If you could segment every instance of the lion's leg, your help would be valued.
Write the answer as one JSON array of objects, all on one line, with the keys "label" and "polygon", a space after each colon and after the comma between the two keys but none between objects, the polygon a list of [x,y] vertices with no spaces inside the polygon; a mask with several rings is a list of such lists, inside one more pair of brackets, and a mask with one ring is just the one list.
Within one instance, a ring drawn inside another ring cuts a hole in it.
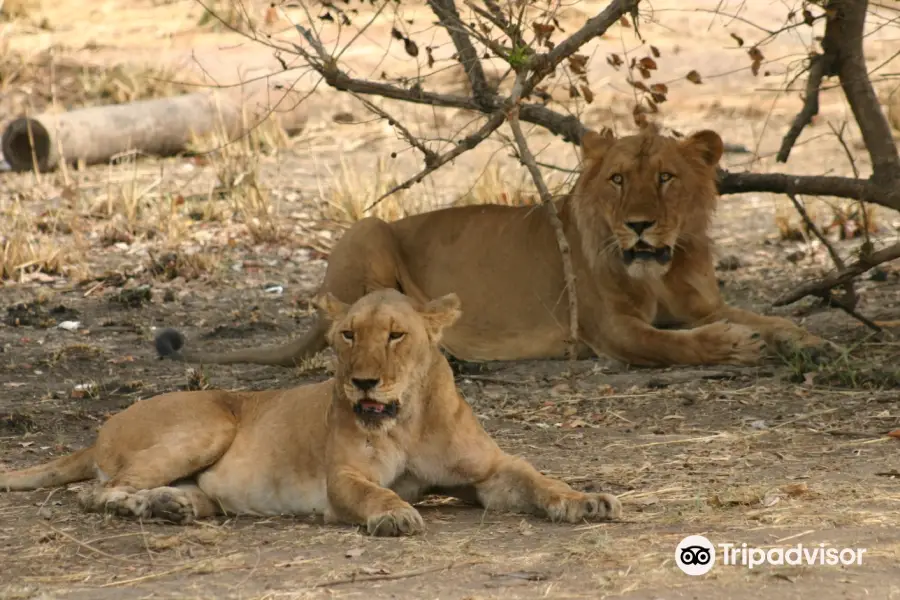
[{"label": "lion's leg", "polygon": [[765,345],[760,334],[745,326],[737,324],[717,322],[686,330],[661,330],[633,316],[621,315],[608,315],[605,319],[593,325],[596,330],[587,332],[585,339],[596,351],[607,354],[628,363],[648,366],[667,365],[752,364],[758,363]]},{"label": "lion's leg", "polygon": [[699,325],[725,320],[748,327],[760,333],[765,342],[773,348],[784,351],[794,349],[805,350],[809,349],[824,348],[830,346],[829,342],[807,331],[786,318],[761,315],[752,311],[723,304],[716,310],[693,323]]},{"label": "lion's leg", "polygon": [[[524,459],[504,454],[490,476],[474,486],[480,504],[490,510],[536,513],[547,517],[552,521],[576,522],[586,518],[601,519],[616,519],[621,513],[621,504],[615,496],[603,493],[587,493],[576,491],[563,481],[544,476]],[[467,494],[460,494],[466,500]]]},{"label": "lion's leg", "polygon": [[424,522],[416,509],[392,490],[379,486],[373,478],[352,467],[345,466],[335,470],[328,478],[327,491],[330,506],[325,518],[329,521],[342,521],[365,525],[370,535],[387,536],[409,535],[421,532],[425,529]]}]

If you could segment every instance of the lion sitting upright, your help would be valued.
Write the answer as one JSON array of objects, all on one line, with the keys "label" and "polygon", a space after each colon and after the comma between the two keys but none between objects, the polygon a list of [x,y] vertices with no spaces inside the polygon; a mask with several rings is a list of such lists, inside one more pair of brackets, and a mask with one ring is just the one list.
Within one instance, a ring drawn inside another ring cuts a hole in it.
[{"label": "lion sitting upright", "polygon": [[[724,150],[720,135],[707,129],[680,140],[649,130],[621,139],[588,131],[582,141],[584,165],[571,193],[555,201],[572,253],[578,301],[579,356],[607,355],[635,365],[715,364],[720,363],[752,364],[759,360],[765,345],[799,349],[821,347],[827,343],[783,318],[764,316],[725,304],[717,285],[709,226],[717,200],[716,167]],[[561,257],[546,207],[483,205],[446,208],[388,223],[372,217],[360,221],[347,231],[331,253],[321,292],[330,292],[343,302],[352,302],[376,288],[395,288],[423,302],[453,291],[467,308],[459,321],[445,332],[442,346],[458,360],[477,361],[558,358],[565,356],[569,332],[569,313]],[[159,354],[195,363],[249,363],[293,366],[323,349],[329,320],[322,311],[306,336],[283,345],[215,353],[183,349],[183,336],[167,329],[156,338]],[[659,329],[659,325],[679,326],[683,329]]]},{"label": "lion sitting upright", "polygon": [[80,496],[85,509],[184,522],[224,512],[259,515],[324,513],[326,521],[359,524],[375,535],[413,534],[424,530],[423,520],[412,504],[428,493],[453,495],[489,509],[539,513],[554,521],[576,522],[586,518],[609,519],[620,515],[621,503],[611,494],[577,492],[561,481],[545,477],[524,460],[504,453],[486,433],[456,389],[449,364],[437,346],[443,331],[459,317],[459,299],[451,293],[423,305],[393,290],[381,290],[361,298],[350,307],[327,294],[318,303],[333,324],[327,336],[337,355],[336,377],[326,382],[277,391],[235,393],[223,391],[175,392],[140,401],[110,418],[100,429],[95,445],[41,466],[0,474],[0,489],[29,490],[98,477],[103,482]]}]

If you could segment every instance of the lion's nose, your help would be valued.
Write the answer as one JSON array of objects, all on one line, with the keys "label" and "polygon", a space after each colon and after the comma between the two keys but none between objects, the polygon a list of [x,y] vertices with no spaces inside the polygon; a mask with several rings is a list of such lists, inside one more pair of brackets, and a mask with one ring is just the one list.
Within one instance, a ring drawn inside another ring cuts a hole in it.
[{"label": "lion's nose", "polygon": [[629,228],[633,230],[637,235],[641,235],[644,231],[655,225],[655,221],[630,221],[625,223]]},{"label": "lion's nose", "polygon": [[354,386],[361,391],[365,392],[370,391],[376,387],[379,383],[379,379],[357,378],[351,378],[351,381]]}]

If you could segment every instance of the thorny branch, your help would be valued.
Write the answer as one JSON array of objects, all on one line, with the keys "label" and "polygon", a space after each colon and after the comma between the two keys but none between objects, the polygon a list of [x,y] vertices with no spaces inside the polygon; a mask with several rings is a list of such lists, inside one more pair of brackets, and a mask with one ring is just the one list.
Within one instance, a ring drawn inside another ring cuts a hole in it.
[{"label": "thorny branch", "polygon": [[395,186],[375,200],[365,209],[366,213],[386,198],[399,191],[406,189],[419,182],[445,164],[456,158],[465,152],[474,148],[486,139],[503,124],[506,118],[505,112],[496,111],[485,124],[474,133],[460,140],[455,148],[436,157],[426,168],[402,183]]},{"label": "thorny branch", "polygon": [[576,279],[571,257],[571,248],[566,236],[564,227],[552,198],[533,155],[531,152],[519,121],[519,109],[517,102],[523,88],[525,71],[521,71],[517,78],[511,98],[512,107],[507,116],[521,160],[529,171],[537,188],[543,204],[547,209],[549,218],[555,233],[561,256],[569,306],[569,321],[570,327],[567,353],[570,359],[577,359],[578,334],[579,324]]}]

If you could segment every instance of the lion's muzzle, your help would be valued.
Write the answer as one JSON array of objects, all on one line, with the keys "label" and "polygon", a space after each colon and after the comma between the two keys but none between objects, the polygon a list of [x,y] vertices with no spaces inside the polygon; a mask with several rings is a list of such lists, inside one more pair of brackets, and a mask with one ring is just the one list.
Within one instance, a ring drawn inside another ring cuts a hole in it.
[{"label": "lion's muzzle", "polygon": [[399,403],[395,401],[384,403],[369,398],[365,398],[354,403],[353,410],[360,422],[366,426],[378,426],[389,420],[396,419],[399,411]]},{"label": "lion's muzzle", "polygon": [[645,261],[654,260],[661,265],[666,265],[671,261],[672,255],[672,248],[669,246],[655,247],[643,241],[639,241],[635,245],[628,249],[623,251],[623,260],[626,265],[630,265],[638,260]]}]

